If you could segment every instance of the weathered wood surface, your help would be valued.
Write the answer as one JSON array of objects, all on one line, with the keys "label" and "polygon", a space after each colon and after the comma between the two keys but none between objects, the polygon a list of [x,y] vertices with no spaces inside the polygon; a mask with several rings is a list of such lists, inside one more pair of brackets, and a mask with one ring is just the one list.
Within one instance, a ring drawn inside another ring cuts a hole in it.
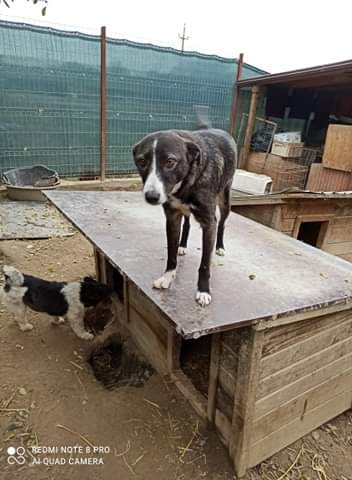
[{"label": "weathered wood surface", "polygon": [[[200,229],[194,223],[190,235],[190,242],[187,255],[179,260],[178,275],[173,285],[167,292],[152,289],[152,282],[164,271],[166,251],[165,221],[162,208],[148,206],[143,200],[141,193],[101,192],[58,192],[47,192],[48,197],[64,214],[119,270],[149,298],[156,307],[185,338],[189,338],[254,323],[260,319],[271,319],[339,304],[346,304],[352,300],[352,265],[340,259],[290,238],[271,229],[235,214],[230,215],[225,236],[226,258],[214,256],[211,281],[213,301],[209,307],[203,309],[194,301],[197,273],[200,260]],[[250,280],[250,275],[255,275],[254,279]]]},{"label": "weathered wood surface", "polygon": [[316,428],[350,408],[351,404],[351,383],[350,390],[346,390],[321,404],[306,414],[302,419],[299,417],[251,446],[248,459],[247,468],[256,465],[265,459],[276,453],[278,449],[282,449]]},{"label": "weathered wood surface", "polygon": [[209,425],[213,426],[215,421],[215,414],[217,397],[218,385],[219,373],[221,357],[221,333],[211,335],[211,350],[210,359],[209,376],[208,395],[208,399],[207,412]]},{"label": "weathered wood surface", "polygon": [[[305,198],[295,200],[293,199],[282,200],[282,204],[270,203],[261,203],[265,200],[257,200],[258,204],[242,204],[238,201],[232,208],[233,211],[258,222],[264,225],[270,226],[276,230],[296,238],[301,221],[321,221],[328,222],[325,231],[321,231],[321,243],[317,246],[327,252],[352,262],[352,208],[346,199],[328,198],[324,199],[320,198],[313,199]],[[275,201],[275,194],[273,200]]]},{"label": "weathered wood surface", "polygon": [[259,371],[251,441],[250,465],[257,463],[348,408],[352,402],[352,311],[351,310],[298,322],[264,331],[264,336],[261,361],[258,366]]},{"label": "weathered wood surface", "polygon": [[241,343],[239,351],[239,359],[236,378],[234,405],[232,417],[232,430],[229,447],[230,455],[233,459],[238,476],[243,476],[248,466],[248,459],[253,429],[255,410],[255,399],[258,380],[260,360],[262,355],[262,350],[264,338],[264,331],[256,331],[251,327],[242,332],[243,337]]}]

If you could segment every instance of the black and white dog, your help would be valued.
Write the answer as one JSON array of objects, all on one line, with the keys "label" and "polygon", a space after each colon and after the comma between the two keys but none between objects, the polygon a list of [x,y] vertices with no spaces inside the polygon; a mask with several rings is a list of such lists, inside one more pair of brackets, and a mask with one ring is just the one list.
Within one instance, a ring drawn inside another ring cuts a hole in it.
[{"label": "black and white dog", "polygon": [[93,339],[94,335],[85,330],[84,321],[85,313],[89,307],[96,307],[102,302],[110,299],[112,291],[109,287],[96,281],[89,277],[85,277],[83,281],[71,282],[60,282],[48,281],[29,275],[24,274],[12,266],[3,266],[5,281],[3,288],[0,292],[0,299],[15,316],[20,329],[24,331],[32,330],[33,326],[28,321],[26,317],[27,307],[38,312],[42,312],[54,317],[53,324],[60,324],[67,320],[75,334],[82,339],[87,340]]},{"label": "black and white dog", "polygon": [[[177,255],[185,255],[190,226],[189,218],[191,213],[201,226],[203,235],[202,248],[202,255],[199,271],[196,299],[201,306],[207,306],[211,301],[209,281],[211,258],[216,238],[216,253],[224,256],[224,225],[230,211],[230,191],[237,162],[237,146],[232,137],[225,131],[209,128],[203,124],[201,129],[193,131],[171,130],[152,133],[143,138],[133,149],[134,160],[143,181],[145,200],[150,204],[163,206],[166,217],[166,224],[168,255],[165,273],[152,284],[157,289],[168,288],[176,275]],[[216,235],[216,208],[217,204],[221,212]],[[182,236],[179,244],[182,217],[184,217]]]}]

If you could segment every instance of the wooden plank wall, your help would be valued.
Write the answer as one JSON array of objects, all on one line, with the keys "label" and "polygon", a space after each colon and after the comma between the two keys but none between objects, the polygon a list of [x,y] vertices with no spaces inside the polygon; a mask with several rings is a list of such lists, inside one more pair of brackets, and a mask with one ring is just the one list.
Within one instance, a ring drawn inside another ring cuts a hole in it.
[{"label": "wooden plank wall", "polygon": [[168,322],[158,309],[133,283],[128,282],[128,304],[127,327],[138,345],[157,371],[162,374],[168,374],[170,361],[170,347],[169,349],[171,327],[167,328]]},{"label": "wooden plank wall", "polygon": [[239,358],[239,353],[243,328],[228,332],[223,332],[221,337],[220,356],[220,365],[218,375],[217,391],[216,394],[215,424],[219,432],[221,439],[226,446],[229,446],[232,426],[232,422],[235,386],[237,378],[237,369]]},{"label": "wooden plank wall", "polygon": [[352,190],[352,177],[351,173],[332,169],[324,167],[322,164],[315,163],[311,165],[305,189],[317,192],[324,191],[332,191],[336,192],[343,191],[348,191]]},{"label": "wooden plank wall", "polygon": [[348,261],[352,261],[352,206],[349,208],[351,215],[345,216],[338,216],[334,217],[333,221],[329,229],[326,245],[324,249],[330,253],[341,257]]},{"label": "wooden plank wall", "polygon": [[279,220],[276,226],[276,229],[291,236],[293,235],[296,220],[298,216],[307,216],[311,215],[318,216],[331,215],[336,214],[337,208],[335,202],[311,200],[313,201],[290,202],[282,206]]},{"label": "wooden plank wall", "polygon": [[264,339],[255,407],[248,467],[254,466],[317,427],[351,407],[352,397],[352,311],[348,310],[266,330],[264,334]]}]

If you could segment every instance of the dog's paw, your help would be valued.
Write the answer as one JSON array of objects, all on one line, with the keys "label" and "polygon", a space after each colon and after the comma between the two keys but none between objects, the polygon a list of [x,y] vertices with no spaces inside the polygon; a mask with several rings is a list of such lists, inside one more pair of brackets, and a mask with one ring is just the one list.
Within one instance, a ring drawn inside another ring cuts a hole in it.
[{"label": "dog's paw", "polygon": [[217,249],[216,250],[216,255],[221,256],[225,256],[225,250],[223,248],[219,248]]},{"label": "dog's paw", "polygon": [[51,320],[51,324],[54,326],[59,326],[57,325],[63,324],[65,323],[65,319],[61,317],[56,317]]},{"label": "dog's paw", "polygon": [[34,328],[32,324],[28,323],[27,323],[23,325],[21,325],[19,326],[20,330],[24,332],[26,331],[30,331]]},{"label": "dog's paw", "polygon": [[201,306],[203,307],[208,305],[210,304],[212,299],[210,294],[206,292],[203,292],[197,291],[196,298],[197,303]]},{"label": "dog's paw", "polygon": [[179,256],[183,256],[186,255],[186,250],[188,250],[184,247],[178,247],[178,254]]},{"label": "dog's paw", "polygon": [[176,270],[172,270],[165,272],[163,276],[153,282],[153,287],[157,289],[168,289],[175,278],[176,276]]}]

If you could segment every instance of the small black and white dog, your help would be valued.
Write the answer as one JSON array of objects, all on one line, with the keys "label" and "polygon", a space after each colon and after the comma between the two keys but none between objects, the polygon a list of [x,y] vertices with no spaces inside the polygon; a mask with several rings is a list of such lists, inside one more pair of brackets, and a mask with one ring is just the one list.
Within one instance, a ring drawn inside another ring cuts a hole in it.
[{"label": "small black and white dog", "polygon": [[89,277],[85,277],[83,281],[69,282],[57,282],[44,280],[33,276],[24,274],[12,266],[6,266],[2,267],[5,279],[5,284],[0,292],[0,299],[15,316],[19,327],[23,331],[32,330],[33,326],[28,321],[26,317],[27,307],[38,312],[42,312],[54,317],[53,323],[57,325],[67,320],[75,334],[82,339],[87,340],[93,339],[94,335],[85,330],[84,321],[85,313],[89,307],[95,307],[111,297],[112,291],[109,287],[96,281]]},{"label": "small black and white dog", "polygon": [[[211,301],[209,282],[211,258],[216,238],[216,253],[224,256],[224,225],[230,211],[230,191],[237,162],[237,146],[232,137],[225,131],[210,128],[202,122],[201,128],[194,131],[171,130],[152,133],[143,138],[133,149],[134,160],[143,181],[145,200],[150,204],[163,206],[166,217],[166,224],[168,255],[165,273],[152,284],[157,289],[168,288],[176,275],[177,255],[185,255],[190,226],[189,218],[191,213],[201,226],[203,232],[202,255],[199,271],[196,299],[201,306],[207,306]],[[216,205],[220,208],[220,217],[216,236]],[[182,236],[179,244],[182,217],[184,217]]]}]

